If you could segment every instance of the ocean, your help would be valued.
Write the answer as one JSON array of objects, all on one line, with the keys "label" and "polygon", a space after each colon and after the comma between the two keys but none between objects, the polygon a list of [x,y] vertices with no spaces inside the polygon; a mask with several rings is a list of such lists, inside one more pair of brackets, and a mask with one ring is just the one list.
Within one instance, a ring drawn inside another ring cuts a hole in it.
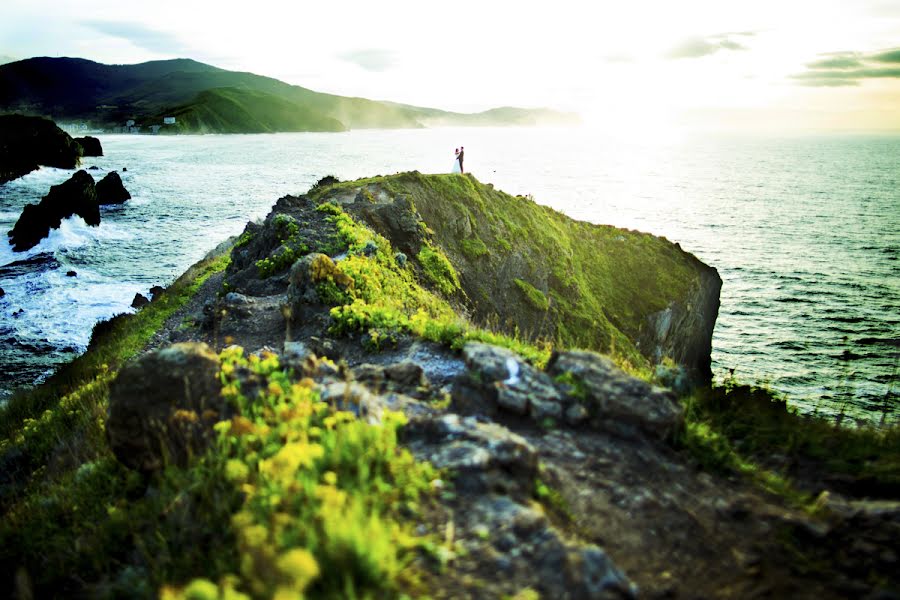
[{"label": "ocean", "polygon": [[[799,411],[852,421],[896,423],[900,418],[900,390],[897,383],[900,358],[900,136],[815,136],[769,137],[691,136],[636,140],[589,129],[472,128],[251,135],[165,136],[99,135],[106,156],[83,159],[96,179],[115,169],[134,198],[121,206],[103,208],[101,227],[91,228],[75,216],[31,251],[17,253],[0,240],[0,344],[0,402],[16,387],[33,384],[85,349],[94,322],[128,310],[134,295],[168,283],[224,239],[241,231],[248,220],[264,217],[279,196],[303,193],[324,174],[346,179],[405,171],[450,172],[454,147],[466,146],[466,170],[510,194],[523,194],[578,219],[641,230],[669,238],[717,269],[723,280],[720,311],[713,339],[713,368],[716,378],[765,385],[784,394]],[[44,168],[0,187],[0,227],[9,231],[26,203],[36,203],[53,186],[71,177],[72,171]]]}]

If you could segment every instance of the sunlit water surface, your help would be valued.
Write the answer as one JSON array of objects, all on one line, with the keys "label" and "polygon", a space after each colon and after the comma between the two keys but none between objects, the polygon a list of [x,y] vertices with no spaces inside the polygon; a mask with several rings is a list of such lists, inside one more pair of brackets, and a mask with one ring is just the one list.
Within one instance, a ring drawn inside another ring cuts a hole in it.
[{"label": "sunlit water surface", "polygon": [[[718,269],[724,282],[713,344],[713,367],[720,379],[732,369],[741,381],[765,383],[782,392],[800,409],[835,416],[842,412],[871,421],[898,419],[896,382],[900,333],[900,137],[696,137],[665,141],[613,138],[596,131],[539,129],[436,129],[430,130],[224,136],[100,136],[106,156],[84,160],[97,180],[110,170],[119,170],[133,199],[122,206],[102,208],[102,226],[92,229],[75,217],[30,252],[16,253],[0,240],[0,285],[7,293],[0,303],[0,395],[45,377],[58,364],[85,349],[93,323],[129,309],[134,294],[171,281],[223,239],[240,232],[247,220],[264,217],[278,196],[301,193],[326,173],[347,179],[416,169],[423,172],[449,172],[455,146],[466,146],[466,169],[510,194],[526,194],[577,219],[642,230],[667,237]],[[39,201],[51,186],[70,178],[71,171],[45,168],[0,187],[0,227],[10,229],[26,203]]]}]

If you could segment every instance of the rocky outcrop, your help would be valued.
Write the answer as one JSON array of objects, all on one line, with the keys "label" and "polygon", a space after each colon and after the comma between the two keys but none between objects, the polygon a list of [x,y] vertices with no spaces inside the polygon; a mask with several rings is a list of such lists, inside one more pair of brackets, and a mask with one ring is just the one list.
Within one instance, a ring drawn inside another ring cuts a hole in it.
[{"label": "rocky outcrop", "polygon": [[583,426],[602,431],[610,431],[627,436],[639,433],[661,440],[670,439],[681,429],[683,421],[682,410],[670,392],[624,373],[607,358],[591,352],[579,351],[557,353],[551,359],[546,372],[540,372],[509,350],[482,343],[469,343],[462,349],[468,371],[456,380],[452,392],[453,409],[466,414],[495,415],[499,412],[528,417],[538,423],[566,423],[572,426]]},{"label": "rocky outcrop", "polygon": [[91,157],[98,157],[103,156],[103,151],[99,139],[91,136],[86,136],[84,137],[74,138],[74,141],[79,144],[82,150],[82,156]]},{"label": "rocky outcrop", "polygon": [[96,184],[96,189],[99,205],[121,204],[132,197],[125,188],[120,177],[116,171],[112,171]]},{"label": "rocky outcrop", "polygon": [[67,134],[49,120],[38,117],[29,117],[21,115],[0,115],[0,184],[16,179],[42,166],[48,166],[66,169],[77,168],[81,154],[81,147]]},{"label": "rocky outcrop", "polygon": [[190,458],[203,450],[211,438],[211,424],[228,416],[229,410],[220,394],[221,385],[218,379],[219,359],[205,344],[182,343],[144,356],[124,367],[110,387],[108,417],[106,425],[107,436],[111,449],[119,461],[130,468],[144,472],[157,471],[169,463],[184,465]]},{"label": "rocky outcrop", "polygon": [[15,251],[25,251],[35,246],[44,238],[48,236],[51,229],[58,229],[62,220],[74,215],[80,216],[89,225],[97,227],[100,223],[100,214],[94,180],[86,171],[80,170],[64,183],[51,187],[50,191],[37,205],[31,204],[26,205],[20,217],[8,235]]}]

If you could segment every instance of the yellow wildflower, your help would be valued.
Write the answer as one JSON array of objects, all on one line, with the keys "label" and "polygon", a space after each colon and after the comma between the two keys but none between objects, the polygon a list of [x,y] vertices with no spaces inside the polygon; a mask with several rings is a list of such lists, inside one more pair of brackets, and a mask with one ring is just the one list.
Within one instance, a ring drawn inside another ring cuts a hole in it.
[{"label": "yellow wildflower", "polygon": [[260,461],[259,468],[261,473],[278,480],[290,479],[300,467],[310,467],[315,460],[323,456],[324,451],[321,445],[302,442],[292,442],[284,445],[273,457]]},{"label": "yellow wildflower", "polygon": [[236,459],[231,459],[226,462],[225,473],[226,479],[232,482],[239,483],[245,482],[249,475],[249,467],[241,461]]},{"label": "yellow wildflower", "polygon": [[295,548],[286,552],[279,557],[277,563],[277,567],[282,574],[291,579],[296,591],[301,591],[320,574],[319,566],[315,558],[308,550],[300,548]]}]

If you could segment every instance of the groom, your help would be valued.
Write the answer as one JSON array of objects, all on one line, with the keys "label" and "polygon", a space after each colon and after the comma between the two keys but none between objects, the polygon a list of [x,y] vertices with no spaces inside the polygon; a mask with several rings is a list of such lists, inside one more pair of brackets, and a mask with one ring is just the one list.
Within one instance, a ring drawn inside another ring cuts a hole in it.
[{"label": "groom", "polygon": [[464,173],[463,163],[464,153],[464,147],[461,146],[459,150],[458,159],[461,173]]}]

